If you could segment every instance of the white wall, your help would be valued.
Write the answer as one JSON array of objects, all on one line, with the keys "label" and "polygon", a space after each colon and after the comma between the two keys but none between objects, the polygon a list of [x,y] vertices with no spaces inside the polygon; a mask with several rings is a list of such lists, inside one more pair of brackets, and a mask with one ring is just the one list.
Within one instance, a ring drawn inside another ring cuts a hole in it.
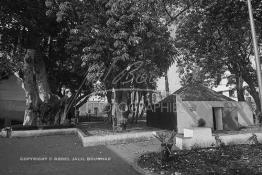
[{"label": "white wall", "polygon": [[237,111],[238,122],[239,124],[244,126],[253,125],[253,116],[250,108],[246,102],[237,102],[215,101],[182,101],[180,97],[177,95],[176,99],[177,107],[177,125],[178,131],[179,133],[183,133],[183,129],[186,128],[197,127],[198,125],[198,120],[202,118],[203,119],[204,119],[206,123],[206,127],[214,128],[213,127],[213,112],[212,107],[236,107]]},{"label": "white wall", "polygon": [[241,125],[245,126],[254,124],[253,118],[253,114],[251,109],[249,105],[245,102],[238,102],[238,105],[239,109],[242,109],[240,110],[238,110],[238,121]]},{"label": "white wall", "polygon": [[95,114],[95,112],[94,108],[98,108],[98,116],[101,116],[105,114],[105,112],[103,111],[107,104],[108,103],[97,101],[88,101],[80,107],[79,110],[80,113],[79,114],[80,116],[84,116],[88,115],[88,113],[89,109],[91,113],[89,114]]}]

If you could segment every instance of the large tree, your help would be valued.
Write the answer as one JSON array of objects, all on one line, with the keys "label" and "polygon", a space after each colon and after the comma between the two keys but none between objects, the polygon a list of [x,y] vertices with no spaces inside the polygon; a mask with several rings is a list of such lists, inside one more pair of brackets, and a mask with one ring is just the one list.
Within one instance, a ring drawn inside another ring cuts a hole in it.
[{"label": "large tree", "polygon": [[[31,1],[27,0],[11,1],[4,0],[0,2],[0,15],[1,53],[1,72],[7,72],[18,73],[23,80],[23,86],[26,93],[26,109],[24,119],[24,125],[31,125],[36,124],[37,118],[44,122],[50,121],[54,120],[55,113],[59,103],[57,95],[59,95],[61,86],[65,85],[73,90],[77,89],[85,75],[85,71],[81,67],[81,60],[78,52],[68,48],[68,41],[70,34],[70,28],[72,28],[72,21],[68,20],[61,21],[62,13],[68,10],[68,2],[60,3],[51,10],[49,9],[55,1],[47,1],[43,0]],[[60,12],[60,16],[53,12],[58,9]],[[89,85],[86,88],[88,92]],[[74,2],[76,5],[79,1]],[[72,43],[70,45],[76,45]]]},{"label": "large tree", "polygon": [[[162,22],[157,10],[155,9],[158,1],[153,1],[149,3],[145,1],[131,0],[127,1],[117,0],[103,0],[97,1],[94,0],[90,1],[84,1],[80,6],[76,7],[72,10],[78,15],[73,17],[82,22],[75,26],[71,34],[70,39],[71,43],[78,44],[77,49],[84,52],[82,54],[83,67],[88,70],[87,78],[89,82],[94,82],[98,81],[102,82],[106,90],[116,89],[115,94],[115,106],[121,108],[125,107],[118,104],[123,103],[130,104],[130,91],[135,88],[146,89],[155,87],[155,82],[158,77],[163,75],[172,62],[173,46],[168,30],[167,25]],[[129,112],[124,112],[116,109],[115,114],[117,121],[117,126],[120,128],[126,124],[126,118]],[[107,96],[110,103],[112,93],[108,91]],[[130,89],[125,91],[119,91],[120,87]],[[65,13],[65,19],[69,19],[67,16]],[[57,14],[61,14],[58,10]]]},{"label": "large tree", "polygon": [[23,57],[23,81],[26,94],[26,105],[27,107],[24,118],[24,125],[30,125],[34,123],[39,115],[39,110],[41,103],[48,103],[50,96],[50,88],[47,80],[47,76],[44,58],[44,54],[42,50],[43,45],[48,36],[52,35],[58,26],[54,21],[54,19],[47,18],[45,14],[45,1],[6,1],[4,0],[0,2],[1,13],[0,28],[2,34],[3,34],[2,38],[3,46],[1,50],[8,59],[14,60],[20,57]]},{"label": "large tree", "polygon": [[[177,29],[176,42],[176,46],[183,56],[179,57],[178,61],[181,68],[187,64],[196,65],[200,67],[203,74],[208,76],[204,77],[218,81],[223,73],[228,70],[235,75],[236,81],[236,87],[239,101],[244,101],[244,94],[243,82],[245,81],[249,87],[248,89],[255,101],[258,109],[260,112],[260,103],[258,93],[256,89],[257,85],[257,81],[254,66],[252,65],[253,61],[252,42],[247,5],[245,1],[236,0],[221,0],[217,1],[206,1],[200,5],[193,6],[188,14],[187,13],[181,21]],[[261,31],[261,23],[259,22],[261,14],[261,1],[253,1],[255,20],[258,31]],[[187,70],[191,70],[189,66]],[[184,74],[186,71],[182,71]]]},{"label": "large tree", "polygon": [[[134,0],[85,0],[61,1],[51,0],[38,0],[32,2],[28,0],[12,1],[3,0],[0,4],[1,9],[0,26],[2,36],[0,40],[4,43],[1,50],[9,65],[19,65],[23,66],[21,73],[23,77],[25,90],[27,95],[27,107],[24,124],[33,124],[39,116],[45,118],[45,113],[41,107],[52,103],[52,93],[58,94],[61,86],[65,84],[79,90],[73,99],[80,102],[78,106],[82,104],[88,99],[85,93],[89,92],[91,85],[100,80],[106,89],[133,88],[152,89],[156,87],[156,80],[159,76],[163,76],[170,65],[174,61],[172,57],[174,53],[172,41],[167,26],[173,22],[179,15],[188,10],[191,5],[197,3],[189,1],[181,5],[181,1],[159,0],[142,1]],[[116,107],[122,102],[130,103],[130,92],[116,91],[115,96]],[[125,122],[124,115],[129,114],[117,110],[116,115],[118,127]],[[140,97],[148,95],[143,91],[139,91]],[[107,96],[110,103],[112,93],[108,92]],[[15,71],[20,70],[16,66]],[[131,90],[133,94],[137,90]],[[76,88],[81,84],[80,89]],[[85,90],[80,94],[81,89]]]}]

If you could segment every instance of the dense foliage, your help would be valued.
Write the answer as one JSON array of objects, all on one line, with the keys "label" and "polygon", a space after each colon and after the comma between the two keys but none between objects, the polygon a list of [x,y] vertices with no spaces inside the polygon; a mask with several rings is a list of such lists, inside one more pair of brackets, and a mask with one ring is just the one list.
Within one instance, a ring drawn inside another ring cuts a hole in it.
[{"label": "dense foliage", "polygon": [[[238,95],[238,100],[243,101],[244,100],[244,91],[243,82],[248,83],[248,90],[254,99],[259,111],[260,105],[258,93],[256,89],[257,83],[252,44],[252,40],[249,21],[248,8],[246,2],[241,0],[233,1],[220,0],[218,1],[205,1],[201,5],[197,5],[191,8],[191,9],[178,24],[176,36],[176,46],[179,50],[182,56],[178,57],[178,64],[180,68],[180,73],[184,83],[191,82],[194,80],[201,82],[206,82],[207,79],[209,84],[215,85],[219,83],[224,73],[229,70],[232,75],[235,79],[236,87]],[[261,1],[252,1],[255,21],[258,33],[259,43],[261,42],[261,8],[262,4]],[[191,77],[196,74],[200,75],[196,78]]]},{"label": "dense foliage", "polygon": [[[79,97],[74,104],[83,99],[81,104],[88,99],[86,95],[90,93],[93,89],[97,89],[97,86],[92,86],[98,81],[103,84],[98,89],[101,90],[116,88],[131,88],[154,89],[156,86],[156,79],[164,74],[173,61],[174,50],[173,43],[167,25],[171,23],[181,11],[177,10],[179,2],[165,1],[156,0],[146,1],[130,0],[126,1],[120,0],[94,0],[78,1],[80,0],[68,1],[43,0],[33,1],[26,0],[18,1],[12,1],[3,0],[0,4],[1,12],[0,24],[1,42],[1,72],[16,73],[23,79],[27,96],[27,114],[24,116],[33,116],[24,123],[31,124],[42,113],[40,118],[45,118],[46,113],[43,112],[42,103],[47,104],[54,104],[46,108],[51,108],[58,105],[51,102],[56,98],[52,98],[53,94],[61,95],[60,90],[63,84],[74,90],[78,89],[81,93],[75,95]],[[118,103],[128,98],[122,98],[122,91],[117,98]],[[110,102],[112,93],[107,93]],[[127,92],[126,96],[130,96],[131,92]],[[184,8],[188,9],[190,2]]]}]

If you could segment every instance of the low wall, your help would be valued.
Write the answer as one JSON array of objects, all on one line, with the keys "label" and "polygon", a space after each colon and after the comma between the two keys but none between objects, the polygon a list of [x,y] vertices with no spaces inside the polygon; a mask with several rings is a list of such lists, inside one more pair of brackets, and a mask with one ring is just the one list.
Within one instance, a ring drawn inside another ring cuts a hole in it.
[{"label": "low wall", "polygon": [[[150,140],[150,139],[154,138],[153,134],[155,131],[136,132],[134,133],[120,133],[115,135],[95,136],[97,135],[92,136],[88,136],[79,129],[77,128],[67,128],[65,129],[54,129],[40,130],[42,129],[37,130],[17,131],[12,131],[11,136],[15,138],[20,137],[33,137],[51,135],[73,134],[77,134],[77,135],[81,141],[84,147],[102,145],[117,144],[122,143],[126,143],[142,141]],[[0,131],[0,136],[4,137],[8,136],[7,135],[6,131]]]},{"label": "low wall", "polygon": [[148,140],[154,137],[153,135],[153,131],[148,132],[130,133],[123,133],[114,135],[96,136],[85,136],[85,134],[81,131],[79,129],[78,136],[81,138],[83,146],[86,147],[90,146],[103,145],[117,144],[122,143],[135,142]]},{"label": "low wall", "polygon": [[[188,137],[178,136],[176,138],[176,146],[180,149],[190,149],[194,147],[198,147],[202,148],[215,146],[216,144],[215,135],[211,136],[213,137],[199,138]],[[241,133],[239,134],[231,134],[219,135],[219,139],[226,145],[237,144],[249,144],[248,138],[249,139],[253,134],[253,133]],[[262,133],[260,132],[255,132],[254,134],[257,136],[258,141],[261,143],[262,143]]]},{"label": "low wall", "polygon": [[[54,135],[71,134],[75,134],[79,131],[78,130],[77,128],[67,128],[65,129],[54,129],[40,130],[42,129],[36,130],[19,131],[12,131],[11,136],[12,137],[33,137],[49,135]],[[1,131],[0,134],[0,136],[5,137],[6,137],[6,131]]]}]

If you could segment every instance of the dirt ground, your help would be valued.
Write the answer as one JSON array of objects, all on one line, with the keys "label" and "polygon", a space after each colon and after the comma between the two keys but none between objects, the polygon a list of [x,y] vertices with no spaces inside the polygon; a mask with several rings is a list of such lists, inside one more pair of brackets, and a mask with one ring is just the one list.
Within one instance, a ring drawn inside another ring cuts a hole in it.
[{"label": "dirt ground", "polygon": [[253,175],[258,174],[262,175],[262,144],[256,145],[233,145],[216,148],[196,149],[190,150],[174,151],[168,162],[162,162],[160,158],[160,154],[156,152],[142,155],[137,163],[144,169],[153,172],[161,174],[171,174],[194,175],[214,175],[218,174],[231,175],[236,175],[234,174],[243,175],[251,174]]}]

